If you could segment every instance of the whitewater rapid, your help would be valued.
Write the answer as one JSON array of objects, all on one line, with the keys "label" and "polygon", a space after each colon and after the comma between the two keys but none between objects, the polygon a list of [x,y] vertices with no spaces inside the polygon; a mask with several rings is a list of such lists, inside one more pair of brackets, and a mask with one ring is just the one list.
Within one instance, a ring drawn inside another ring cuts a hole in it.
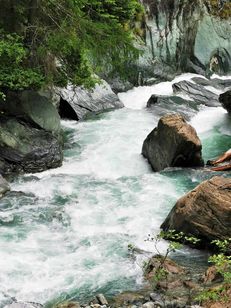
[{"label": "whitewater rapid", "polygon": [[[172,82],[193,78],[194,74],[185,74],[170,82],[165,82],[152,86],[135,88],[125,93],[120,93],[119,97],[126,108],[97,116],[85,122],[61,121],[66,138],[64,163],[62,167],[37,174],[20,176],[12,184],[12,189],[18,193],[2,199],[0,205],[0,306],[3,307],[13,296],[18,300],[45,303],[52,303],[66,299],[85,299],[90,295],[101,292],[109,296],[125,290],[139,288],[142,283],[142,263],[146,256],[142,255],[134,259],[130,257],[127,245],[131,244],[151,253],[155,253],[153,244],[145,241],[148,234],[158,234],[160,225],[178,198],[208,176],[206,172],[190,169],[186,170],[176,169],[167,170],[160,173],[153,173],[147,162],[141,155],[142,144],[146,136],[157,124],[159,117],[156,113],[145,108],[147,101],[152,94],[172,95]],[[191,118],[191,124],[196,128],[203,144],[204,158],[208,159],[215,156],[228,145],[231,132],[227,114],[223,108],[210,108],[201,106],[200,111]],[[185,249],[181,254],[199,259],[201,253]],[[168,244],[161,241],[160,250],[164,251]]]}]

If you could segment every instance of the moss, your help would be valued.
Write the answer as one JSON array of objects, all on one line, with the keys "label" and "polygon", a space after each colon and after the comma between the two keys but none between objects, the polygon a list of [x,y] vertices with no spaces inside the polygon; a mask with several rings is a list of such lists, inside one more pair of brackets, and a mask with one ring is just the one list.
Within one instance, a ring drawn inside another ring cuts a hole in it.
[{"label": "moss", "polygon": [[221,1],[215,0],[206,0],[206,4],[208,5],[210,9],[212,14],[215,16],[217,16],[223,19],[227,19],[231,17],[231,3],[230,1],[225,3],[222,6]]}]

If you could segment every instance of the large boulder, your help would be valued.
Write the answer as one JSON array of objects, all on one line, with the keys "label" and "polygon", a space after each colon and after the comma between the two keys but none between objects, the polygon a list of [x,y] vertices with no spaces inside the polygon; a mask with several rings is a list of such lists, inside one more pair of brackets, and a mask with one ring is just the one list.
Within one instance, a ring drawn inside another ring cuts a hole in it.
[{"label": "large boulder", "polygon": [[198,103],[203,104],[210,107],[216,107],[220,106],[220,104],[218,100],[219,99],[218,95],[208,90],[204,87],[198,84],[193,83],[189,81],[184,80],[174,84],[172,85],[174,93],[180,93],[180,92],[187,95]]},{"label": "large boulder", "polygon": [[108,83],[104,80],[100,80],[100,83],[96,84],[93,89],[86,89],[83,87],[76,87],[72,85],[68,85],[67,88],[60,88],[56,89],[56,93],[60,95],[61,99],[60,104],[60,113],[61,117],[71,117],[72,119],[79,120],[83,119],[92,114],[96,114],[102,112],[120,108],[124,107],[123,103],[119,101],[118,97],[112,90]]},{"label": "large boulder", "polygon": [[219,96],[219,100],[224,108],[230,113],[231,113],[231,90],[229,90]]},{"label": "large boulder", "polygon": [[42,129],[36,128],[28,123],[13,117],[0,116],[0,173],[4,174],[14,172],[37,172],[56,167],[61,165],[63,156],[62,149],[62,143],[59,136],[54,136],[53,134]]},{"label": "large boulder", "polygon": [[6,101],[0,101],[0,110],[7,114],[11,116],[15,116],[21,119],[47,131],[58,135],[61,129],[60,121],[60,117],[56,108],[47,97],[41,95],[37,92],[32,90],[26,90],[24,91],[20,91],[8,92],[6,97]]},{"label": "large boulder", "polygon": [[214,240],[224,240],[230,238],[231,232],[231,179],[217,176],[209,180],[203,182],[194,189],[178,200],[161,227],[164,230],[176,230],[176,232],[183,232],[188,235],[192,235],[201,240],[201,245],[209,245]]},{"label": "large boulder", "polygon": [[184,118],[180,115],[176,114],[171,114],[162,117],[159,121],[158,126],[148,135],[143,144],[142,153],[145,158],[147,158],[152,167],[154,171],[160,171],[168,167],[194,167],[203,166],[204,163],[202,159],[201,153],[202,147],[201,143],[194,128],[186,122]]}]

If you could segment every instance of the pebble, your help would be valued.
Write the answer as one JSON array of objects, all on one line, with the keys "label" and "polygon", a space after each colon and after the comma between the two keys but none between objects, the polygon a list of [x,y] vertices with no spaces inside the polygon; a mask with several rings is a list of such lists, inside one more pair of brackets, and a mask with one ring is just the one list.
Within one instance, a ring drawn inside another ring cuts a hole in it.
[{"label": "pebble", "polygon": [[153,302],[148,302],[142,305],[144,306],[141,307],[146,308],[154,308],[155,306]]},{"label": "pebble", "polygon": [[99,303],[99,304],[104,305],[108,305],[108,301],[107,300],[103,294],[98,294],[96,297]]}]

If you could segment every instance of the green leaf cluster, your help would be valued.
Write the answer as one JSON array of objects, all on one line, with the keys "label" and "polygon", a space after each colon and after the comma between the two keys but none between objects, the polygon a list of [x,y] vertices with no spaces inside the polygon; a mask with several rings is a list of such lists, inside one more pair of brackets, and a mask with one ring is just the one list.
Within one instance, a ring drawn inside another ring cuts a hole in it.
[{"label": "green leaf cluster", "polygon": [[43,85],[44,79],[42,75],[39,70],[27,67],[26,62],[28,51],[23,44],[20,37],[16,35],[5,35],[1,34],[0,37],[0,85],[0,97],[4,99],[5,98],[4,91],[8,89],[15,90],[22,90],[28,88],[39,88]]},{"label": "green leaf cluster", "polygon": [[1,91],[8,89],[14,90],[35,87],[40,87],[45,84],[64,86],[69,82],[76,85],[93,86],[97,80],[94,75],[103,73],[120,75],[126,77],[128,64],[139,56],[139,52],[133,45],[132,25],[135,21],[138,15],[142,14],[143,8],[138,0],[41,0],[12,0],[8,2],[0,0],[1,7],[0,16],[0,64],[1,72],[0,87]]}]

